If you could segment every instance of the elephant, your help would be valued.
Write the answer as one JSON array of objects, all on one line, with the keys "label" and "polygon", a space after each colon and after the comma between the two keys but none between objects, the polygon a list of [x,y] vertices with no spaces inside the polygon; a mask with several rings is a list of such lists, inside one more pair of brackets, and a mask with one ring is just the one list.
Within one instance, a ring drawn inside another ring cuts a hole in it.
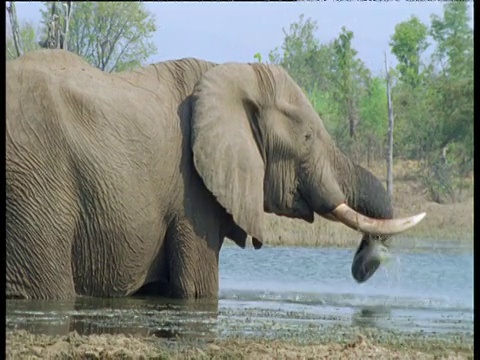
[{"label": "elephant", "polygon": [[106,73],[94,68],[76,54],[62,50],[38,50],[6,64],[6,297],[26,299],[66,299],[80,296],[103,297],[123,297],[137,294],[156,295],[179,299],[218,298],[219,252],[226,237],[244,249],[249,238],[257,249],[264,243],[263,225],[266,212],[313,223],[314,213],[333,221],[338,221],[363,235],[352,263],[352,276],[359,282],[366,282],[381,264],[375,248],[393,235],[406,231],[419,223],[426,213],[404,218],[394,218],[392,205],[380,180],[340,151],[302,90],[281,66],[261,63],[215,63],[192,58],[167,61],[117,73]]}]

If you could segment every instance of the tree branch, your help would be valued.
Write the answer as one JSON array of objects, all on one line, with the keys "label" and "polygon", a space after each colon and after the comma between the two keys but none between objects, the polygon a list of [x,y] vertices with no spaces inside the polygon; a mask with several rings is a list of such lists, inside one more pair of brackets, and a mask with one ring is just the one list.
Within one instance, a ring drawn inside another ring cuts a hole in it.
[{"label": "tree branch", "polygon": [[111,72],[117,67],[118,63],[125,52],[130,44],[133,42],[138,40],[140,36],[138,34],[137,37],[134,37],[129,40],[125,45],[118,56],[115,62],[113,67],[111,68],[110,72]]},{"label": "tree branch", "polygon": [[6,7],[6,9],[9,14],[10,23],[12,31],[12,35],[15,47],[17,53],[17,57],[20,57],[22,54],[22,48],[21,39],[19,35],[19,29],[18,18],[17,18],[15,5],[13,1],[11,1],[9,6]]},{"label": "tree branch", "polygon": [[[107,57],[106,62],[108,64],[118,42],[123,34],[128,23],[128,19],[123,26],[120,29],[117,35],[112,42],[110,49],[110,51]],[[131,40],[127,42],[127,43],[121,51],[119,56],[121,56],[124,52],[125,48],[133,41]],[[111,68],[114,69],[118,61],[118,59],[114,67]]]}]

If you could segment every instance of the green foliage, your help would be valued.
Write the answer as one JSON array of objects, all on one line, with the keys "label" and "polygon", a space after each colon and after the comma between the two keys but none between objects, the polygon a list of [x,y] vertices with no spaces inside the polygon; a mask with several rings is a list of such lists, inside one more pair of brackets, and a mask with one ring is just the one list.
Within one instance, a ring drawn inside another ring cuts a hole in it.
[{"label": "green foliage", "polygon": [[260,53],[258,52],[256,53],[255,53],[254,57],[258,62],[259,63],[263,62],[262,61],[262,57]]},{"label": "green foliage", "polygon": [[360,117],[362,120],[362,125],[361,129],[363,133],[368,133],[377,138],[383,140],[388,130],[388,121],[385,120],[388,118],[388,113],[386,87],[385,79],[378,77],[373,77],[369,83],[365,95],[360,100]]},{"label": "green foliage", "polygon": [[370,81],[370,73],[362,61],[357,58],[357,52],[352,48],[351,43],[353,33],[343,28],[339,38],[327,44],[320,44],[316,38],[317,23],[310,18],[305,19],[304,15],[300,15],[299,21],[291,24],[288,31],[284,29],[285,39],[280,49],[277,47],[269,53],[269,62],[282,65],[306,93],[315,109],[319,113],[327,128],[342,149],[348,152],[351,142],[348,137],[349,123],[353,124],[354,131],[358,126],[367,131],[371,121],[362,125],[360,105],[363,96],[367,94],[367,88]]},{"label": "green foliage", "polygon": [[[38,38],[36,34],[38,33],[34,26],[31,22],[26,22],[21,24],[19,30],[19,35],[21,40],[22,48],[24,53],[36,50],[40,48],[38,44]],[[13,40],[10,34],[7,34],[6,41],[6,60],[14,60],[17,56],[14,45]]]},{"label": "green foliage", "polygon": [[[130,69],[140,66],[150,56],[156,52],[154,44],[149,40],[156,30],[155,22],[153,16],[146,10],[141,2],[74,2],[73,6],[68,35],[68,50],[76,53],[84,58],[95,67],[108,72]],[[42,14],[44,27],[43,31],[44,37],[47,32],[47,25],[51,17],[49,2],[46,2]]]},{"label": "green foliage", "polygon": [[[430,92],[432,90],[425,86],[413,88],[408,84],[399,82],[392,90],[392,97],[393,109],[395,116],[395,141],[394,154],[407,159],[420,160],[432,149],[433,141],[436,137],[435,120],[431,115],[430,111],[431,107]],[[429,129],[428,132],[423,130]]]},{"label": "green foliage", "polygon": [[409,20],[396,25],[395,32],[391,38],[390,45],[393,53],[396,57],[399,63],[397,68],[401,75],[400,79],[404,82],[414,87],[418,85],[420,81],[420,58],[423,52],[427,49],[429,45],[427,41],[428,27],[421,22],[417,17],[412,16]]},{"label": "green foliage", "polygon": [[468,76],[473,74],[473,30],[469,24],[470,18],[468,13],[467,2],[452,2],[445,5],[443,19],[436,15],[431,15],[431,29],[430,33],[433,39],[437,42],[437,47],[433,57],[441,64],[443,72],[450,73],[453,75],[464,75]]},{"label": "green foliage", "polygon": [[354,138],[356,134],[356,127],[360,121],[359,106],[360,99],[370,80],[370,73],[361,60],[357,58],[357,51],[353,49],[351,43],[354,36],[353,32],[348,30],[343,26],[339,37],[333,41],[334,56],[333,69],[334,73],[338,75],[335,80],[336,85],[334,89],[337,99],[340,103],[340,108],[343,110],[341,114],[343,118],[348,120],[349,136]]},{"label": "green foliage", "polygon": [[[394,140],[394,157],[419,161],[421,168],[418,174],[429,193],[432,200],[442,202],[460,200],[459,193],[464,186],[463,177],[471,173],[473,166],[473,32],[470,25],[466,2],[453,2],[445,5],[444,17],[432,16],[431,29],[414,16],[396,26],[390,42],[392,52],[398,60],[398,67],[390,73],[393,78],[392,99],[395,119]],[[298,21],[291,24],[288,31],[284,30],[285,37],[280,49],[276,47],[269,55],[270,62],[282,65],[303,89],[317,112],[341,149],[357,161],[385,159],[388,127],[388,112],[385,78],[373,77],[352,46],[353,32],[343,27],[338,37],[327,43],[320,43],[315,36],[318,27],[315,21],[302,15]],[[421,63],[422,55],[429,46],[435,46],[431,63]],[[427,40],[429,34],[435,42],[430,45]]]},{"label": "green foliage", "polygon": [[341,134],[344,130],[343,124],[338,121],[340,117],[341,110],[337,101],[335,100],[333,92],[329,91],[323,91],[316,87],[307,94],[310,101],[313,107],[322,119],[327,129],[334,137],[338,134]]},{"label": "green foliage", "polygon": [[[444,7],[443,16],[432,15],[430,28],[414,16],[396,26],[390,42],[391,50],[398,60],[398,67],[390,73],[393,77],[392,98],[395,119],[394,142],[394,157],[420,161],[422,166],[420,175],[433,200],[440,202],[458,200],[458,193],[463,187],[462,179],[471,173],[473,166],[473,31],[470,25],[467,2],[449,2]],[[385,78],[372,76],[352,45],[354,33],[343,27],[338,37],[327,43],[320,43],[315,34],[318,29],[316,21],[303,15],[283,31],[285,36],[282,44],[271,51],[268,56],[269,62],[283,66],[301,87],[324,122],[326,127],[342,150],[359,161],[384,159],[388,121],[388,115]],[[156,29],[152,15],[148,13],[140,2],[74,2],[70,22],[67,49],[76,53],[103,71],[118,71],[137,67],[157,50],[150,40]],[[31,23],[21,24],[19,33],[25,53],[39,48],[37,34],[47,34],[46,24],[51,20],[50,3],[46,2],[43,13],[43,30],[39,33]],[[14,45],[10,36],[6,36],[7,61],[15,57]],[[435,47],[430,62],[421,63],[422,55],[429,46]],[[253,58],[262,63],[262,54],[256,53]],[[432,45],[426,41],[429,34],[433,40]]]},{"label": "green foliage", "polygon": [[303,15],[301,15],[299,21],[291,24],[288,31],[284,30],[285,38],[280,51],[277,47],[269,53],[269,62],[282,65],[296,81],[307,93],[316,88],[323,89],[327,87],[330,81],[331,67],[333,60],[333,55],[332,48],[330,44],[320,46],[314,34],[317,29],[317,23],[310,18],[305,20]]},{"label": "green foliage", "polygon": [[435,114],[441,123],[440,130],[440,145],[445,146],[449,144],[459,144],[463,147],[462,156],[462,162],[473,161],[473,102],[474,90],[473,71],[474,67],[473,60],[473,30],[470,26],[467,4],[462,2],[454,2],[444,5],[444,17],[432,16],[431,36],[437,41],[438,45],[433,57],[441,67],[440,72],[433,75],[434,81],[432,85],[437,89],[435,96]]},{"label": "green foliage", "polygon": [[462,183],[455,180],[470,174],[473,166],[473,31],[470,27],[467,4],[461,1],[445,4],[443,18],[433,14],[430,33],[436,44],[431,63],[419,74],[422,78],[422,83],[413,88],[410,78],[400,76],[400,82],[394,87],[394,109],[396,116],[396,154],[411,159],[422,160],[423,181],[432,199],[439,202],[452,201],[458,198],[457,189],[462,189]]}]

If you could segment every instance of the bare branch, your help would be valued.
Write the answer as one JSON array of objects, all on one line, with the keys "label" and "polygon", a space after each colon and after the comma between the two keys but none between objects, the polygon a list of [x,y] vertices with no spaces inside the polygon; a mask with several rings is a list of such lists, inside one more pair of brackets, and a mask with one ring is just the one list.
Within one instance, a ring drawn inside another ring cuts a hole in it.
[{"label": "bare branch", "polygon": [[390,89],[390,75],[387,56],[385,51],[384,55],[385,59],[386,83],[387,94],[388,110],[388,120],[389,124],[388,133],[388,146],[387,169],[387,192],[389,197],[392,202],[393,200],[393,140],[394,118],[392,104]]},{"label": "bare branch", "polygon": [[67,1],[65,5],[64,3],[66,13],[65,18],[65,26],[63,40],[63,49],[68,50],[68,43],[69,27],[71,14],[73,3],[72,1]]},{"label": "bare branch", "polygon": [[138,40],[139,38],[139,36],[138,36],[130,39],[124,46],[117,58],[115,62],[113,67],[111,68],[110,72],[111,72],[117,67],[118,63],[125,52],[128,48],[131,43]]},{"label": "bare branch", "polygon": [[6,47],[7,51],[10,56],[10,58],[14,59],[16,57],[15,55],[9,47]]},{"label": "bare branch", "polygon": [[[112,42],[111,45],[110,51],[106,59],[106,64],[108,64],[118,42],[123,35],[125,30],[128,23],[128,19],[120,29],[119,31]],[[128,41],[121,51],[119,56],[123,56],[124,53],[129,44],[133,41],[133,37],[132,39]],[[115,68],[118,61],[118,58],[114,66],[111,68],[113,69]],[[139,36],[135,39],[138,40]]]},{"label": "bare branch", "polygon": [[12,31],[12,35],[17,55],[19,58],[22,54],[22,48],[21,39],[19,35],[19,27],[18,20],[16,12],[15,3],[12,1],[10,1],[10,6],[7,6],[6,9],[9,14],[9,18],[11,26]]}]

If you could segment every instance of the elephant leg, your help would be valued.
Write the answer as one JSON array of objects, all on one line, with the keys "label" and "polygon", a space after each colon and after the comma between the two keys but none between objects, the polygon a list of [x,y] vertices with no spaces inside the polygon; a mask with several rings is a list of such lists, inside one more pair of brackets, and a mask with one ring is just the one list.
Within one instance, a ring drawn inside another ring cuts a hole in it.
[{"label": "elephant leg", "polygon": [[62,191],[63,187],[58,186],[52,187],[46,186],[40,191],[26,191],[15,186],[22,183],[11,174],[7,174],[6,231],[6,298],[41,299],[62,299],[74,297],[75,293],[71,264],[71,245],[75,229],[75,216],[61,200],[66,196]]},{"label": "elephant leg", "polygon": [[177,221],[169,230],[167,237],[168,251],[167,260],[169,264],[169,288],[170,296],[183,299],[192,298],[218,298],[218,257],[220,246],[220,238],[211,234],[203,236],[199,236],[195,231],[190,223],[186,221]]}]

